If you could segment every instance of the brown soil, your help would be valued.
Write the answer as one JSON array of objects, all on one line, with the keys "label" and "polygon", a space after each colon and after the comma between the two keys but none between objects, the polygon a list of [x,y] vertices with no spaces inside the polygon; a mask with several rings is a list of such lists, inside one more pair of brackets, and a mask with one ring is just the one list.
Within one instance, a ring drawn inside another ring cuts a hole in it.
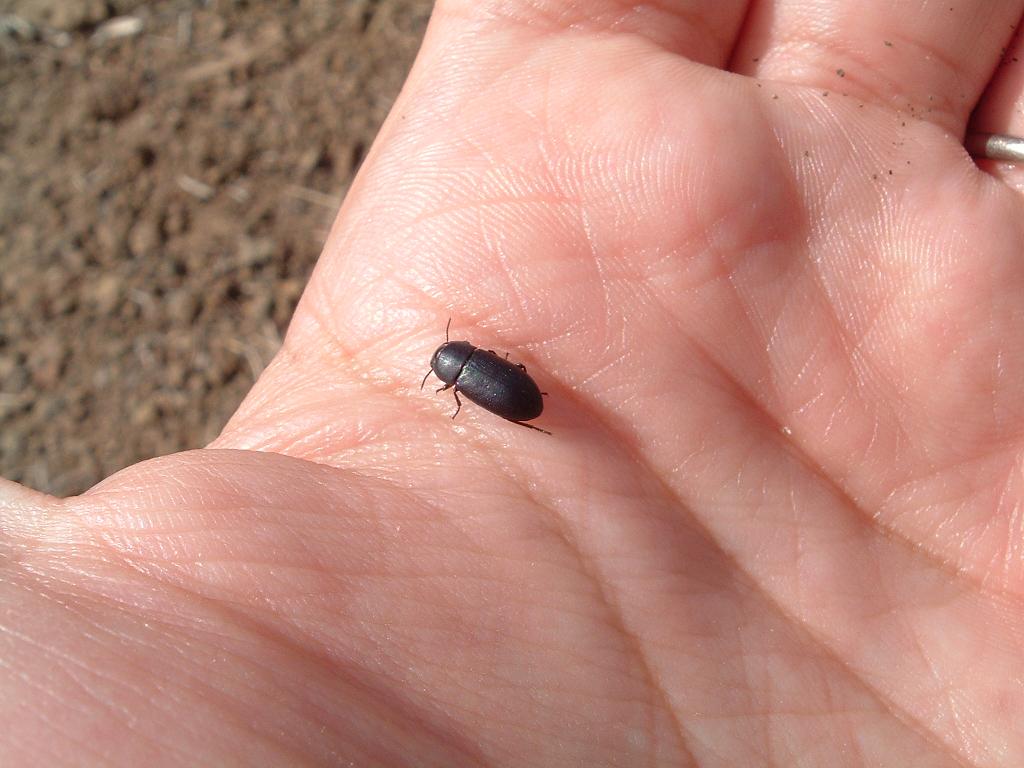
[{"label": "brown soil", "polygon": [[277,347],[345,189],[401,85],[431,10],[427,0],[0,0],[0,475],[60,495],[81,491],[111,472],[140,459],[203,445],[216,435]]}]

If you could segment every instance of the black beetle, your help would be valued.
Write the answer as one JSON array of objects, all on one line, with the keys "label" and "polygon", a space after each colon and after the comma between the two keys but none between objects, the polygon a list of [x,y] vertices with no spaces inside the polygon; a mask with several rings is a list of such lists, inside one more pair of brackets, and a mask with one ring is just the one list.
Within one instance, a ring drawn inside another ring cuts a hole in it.
[{"label": "black beetle", "polygon": [[457,407],[453,420],[462,408],[458,393],[462,392],[468,399],[496,415],[525,427],[551,435],[548,431],[524,422],[540,417],[543,409],[542,393],[523,365],[513,363],[491,351],[479,348],[467,341],[449,341],[450,320],[446,328],[446,342],[436,349],[431,359],[431,370],[427,372],[421,384],[421,391],[430,375],[434,373],[444,384],[437,392],[453,389]]}]

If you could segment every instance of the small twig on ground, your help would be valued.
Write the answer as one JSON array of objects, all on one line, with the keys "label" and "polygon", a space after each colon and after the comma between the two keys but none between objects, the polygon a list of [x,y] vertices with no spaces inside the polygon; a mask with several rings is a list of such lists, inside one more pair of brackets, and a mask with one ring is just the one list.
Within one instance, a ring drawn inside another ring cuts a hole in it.
[{"label": "small twig on ground", "polygon": [[90,38],[90,42],[97,47],[114,40],[136,36],[143,31],[144,24],[141,18],[130,16],[122,16],[111,19],[99,26]]},{"label": "small twig on ground", "polygon": [[178,186],[184,191],[198,198],[203,201],[209,200],[215,192],[214,188],[202,182],[187,175],[181,174],[177,180]]},{"label": "small twig on ground", "polygon": [[290,196],[310,203],[336,210],[340,207],[342,201],[342,197],[329,195],[316,190],[296,185],[289,185],[286,189],[286,193]]},{"label": "small twig on ground", "polygon": [[186,11],[179,14],[177,22],[177,44],[179,48],[190,48],[192,43],[193,26],[192,19],[192,11]]}]

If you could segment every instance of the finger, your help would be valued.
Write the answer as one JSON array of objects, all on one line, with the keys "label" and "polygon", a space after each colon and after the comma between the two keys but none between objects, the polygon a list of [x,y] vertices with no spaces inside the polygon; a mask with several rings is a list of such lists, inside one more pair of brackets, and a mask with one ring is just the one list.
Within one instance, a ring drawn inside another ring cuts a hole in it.
[{"label": "finger", "polygon": [[0,477],[0,552],[19,539],[30,539],[41,534],[44,528],[53,532],[58,525],[48,516],[49,509],[47,505],[59,503],[56,498]]},{"label": "finger", "polygon": [[542,34],[571,30],[575,33],[609,33],[638,36],[695,61],[715,66],[724,66],[734,45],[750,0],[720,0],[714,3],[703,0],[682,0],[670,2],[625,2],[621,0],[589,0],[583,3],[568,0],[440,0],[435,13],[442,21],[446,16],[491,22],[493,29],[515,31],[530,29]]},{"label": "finger", "polygon": [[984,89],[1022,14],[1022,0],[945,0],[938,2],[895,0],[763,0],[755,5],[733,61],[733,69],[768,79],[798,83],[852,95],[865,101],[886,104],[959,133]]},{"label": "finger", "polygon": [[[1024,37],[1018,31],[1001,64],[984,95],[972,119],[972,130],[987,133],[1024,136]],[[980,160],[978,165],[1024,193],[1024,164]]]}]

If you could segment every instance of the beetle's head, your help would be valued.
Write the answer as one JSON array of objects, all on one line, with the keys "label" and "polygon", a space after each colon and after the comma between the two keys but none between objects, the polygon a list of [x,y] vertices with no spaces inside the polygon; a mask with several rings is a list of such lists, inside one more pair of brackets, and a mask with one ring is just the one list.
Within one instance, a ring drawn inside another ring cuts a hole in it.
[{"label": "beetle's head", "polygon": [[440,380],[450,385],[455,383],[464,366],[476,348],[467,341],[450,341],[441,345],[434,353],[431,360],[431,368]]}]

